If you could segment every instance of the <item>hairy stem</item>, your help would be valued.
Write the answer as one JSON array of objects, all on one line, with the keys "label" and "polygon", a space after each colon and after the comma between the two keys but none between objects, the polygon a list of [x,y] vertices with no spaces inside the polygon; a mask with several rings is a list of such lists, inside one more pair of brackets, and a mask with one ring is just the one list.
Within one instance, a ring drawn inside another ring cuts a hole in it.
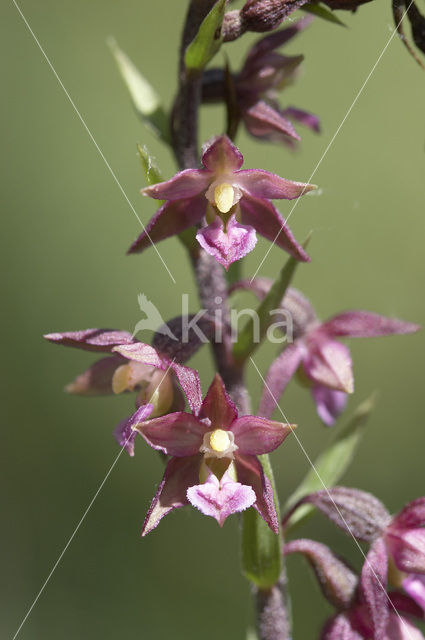
[{"label": "hairy stem", "polygon": [[271,588],[266,590],[256,589],[257,619],[257,627],[260,640],[290,640],[290,623],[288,613],[288,608],[285,596],[286,588],[286,576],[284,568],[279,582]]}]

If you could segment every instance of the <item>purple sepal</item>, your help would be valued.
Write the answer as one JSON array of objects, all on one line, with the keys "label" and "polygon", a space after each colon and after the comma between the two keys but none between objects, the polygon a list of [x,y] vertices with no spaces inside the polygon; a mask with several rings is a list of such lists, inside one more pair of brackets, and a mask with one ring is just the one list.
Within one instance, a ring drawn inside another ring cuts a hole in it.
[{"label": "purple sepal", "polygon": [[198,455],[186,458],[172,458],[168,463],[163,478],[154,498],[144,522],[142,530],[142,536],[145,536],[157,526],[162,518],[174,509],[182,507],[188,504],[187,493],[187,489],[197,483],[199,478],[199,469],[202,456]]},{"label": "purple sepal", "polygon": [[348,396],[346,392],[331,389],[322,385],[313,385],[311,390],[318,414],[322,421],[328,426],[332,426],[338,417],[345,409],[347,402]]},{"label": "purple sepal", "polygon": [[239,170],[243,164],[244,158],[239,150],[227,136],[217,136],[205,143],[202,149],[202,163],[206,170],[216,173],[217,172],[226,171],[231,173]]},{"label": "purple sepal", "polygon": [[355,489],[343,487],[335,487],[311,494],[302,499],[298,504],[310,503],[320,510],[324,515],[346,533],[364,541],[373,542],[380,535],[384,533],[391,519],[389,514],[380,500],[371,494]]},{"label": "purple sepal", "polygon": [[382,538],[378,538],[372,545],[367,556],[362,569],[360,583],[362,597],[363,597],[371,619],[373,632],[373,638],[376,640],[386,640],[386,633],[389,613],[387,589],[388,557],[386,551],[385,544]]},{"label": "purple sepal", "polygon": [[345,609],[349,607],[354,597],[358,582],[358,578],[354,572],[325,545],[316,541],[307,539],[298,539],[286,543],[284,547],[284,554],[299,553],[305,556],[311,565],[325,597],[332,604],[338,609]]},{"label": "purple sepal", "polygon": [[253,505],[260,515],[267,523],[274,533],[278,534],[279,530],[279,524],[274,503],[274,499],[273,490],[270,482],[264,472],[262,466],[259,461],[255,456],[243,455],[239,454],[236,459],[237,476],[241,483],[252,487],[256,495],[256,501]]},{"label": "purple sepal", "polygon": [[153,244],[180,233],[186,229],[197,224],[205,214],[207,203],[205,197],[202,195],[175,201],[167,201],[154,215],[146,226],[144,230],[132,244],[128,250],[127,254],[139,253]]},{"label": "purple sepal", "polygon": [[280,398],[293,375],[301,362],[302,352],[295,343],[288,346],[274,361],[267,372],[266,381],[260,402],[259,409],[259,414],[266,417],[270,417],[278,404]]},{"label": "purple sepal", "polygon": [[111,352],[115,346],[130,344],[136,342],[129,332],[110,329],[88,329],[80,331],[53,333],[44,335],[44,338],[51,342],[65,346],[68,346],[96,352]]},{"label": "purple sepal", "polygon": [[112,379],[115,372],[118,367],[126,362],[125,359],[118,356],[106,356],[92,364],[89,368],[79,375],[70,383],[65,388],[67,393],[89,396],[104,395],[112,394]]},{"label": "purple sepal", "polygon": [[282,112],[263,101],[259,101],[243,112],[243,120],[248,131],[253,136],[265,140],[287,143],[291,146],[291,139],[297,141],[301,140],[292,123],[284,116]]},{"label": "purple sepal", "polygon": [[335,316],[322,324],[321,330],[333,337],[374,337],[398,334],[404,334],[413,333],[421,329],[420,325],[407,322],[394,318],[387,317],[374,313],[366,311],[346,311]]},{"label": "purple sepal", "polygon": [[364,640],[364,636],[354,629],[353,628],[349,619],[345,614],[339,614],[326,623],[321,635],[320,640]]},{"label": "purple sepal", "polygon": [[254,227],[258,233],[289,253],[292,257],[303,262],[309,262],[310,258],[303,248],[296,240],[283,218],[273,203],[267,200],[255,198],[251,195],[241,200],[242,224]]},{"label": "purple sepal", "polygon": [[295,120],[304,126],[316,132],[316,133],[320,133],[320,119],[315,115],[309,112],[296,108],[292,107],[288,107],[281,112],[283,116],[287,116]]},{"label": "purple sepal", "polygon": [[154,408],[152,404],[147,404],[141,406],[133,415],[120,422],[117,426],[114,432],[115,438],[120,446],[126,449],[130,456],[134,456],[134,442],[138,431],[134,429],[134,426],[147,419],[152,412]]}]

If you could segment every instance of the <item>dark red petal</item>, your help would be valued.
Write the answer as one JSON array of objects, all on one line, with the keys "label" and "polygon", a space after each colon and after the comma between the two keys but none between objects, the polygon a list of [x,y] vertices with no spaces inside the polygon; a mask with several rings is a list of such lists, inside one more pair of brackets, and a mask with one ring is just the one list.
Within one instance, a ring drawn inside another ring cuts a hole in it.
[{"label": "dark red petal", "polygon": [[127,254],[139,253],[153,244],[172,236],[176,235],[199,222],[205,213],[207,201],[203,195],[176,201],[168,201],[156,212],[143,231],[130,247]]},{"label": "dark red petal", "polygon": [[182,458],[172,458],[168,463],[163,478],[154,498],[143,525],[142,532],[142,536],[145,536],[157,526],[162,518],[174,509],[188,505],[187,492],[188,488],[199,483],[199,471],[201,460],[201,456],[197,455],[192,457]]},{"label": "dark red petal", "polygon": [[238,413],[234,404],[227,392],[221,376],[216,374],[209,388],[202,405],[200,416],[202,418],[208,418],[211,422],[211,427],[214,429],[219,428],[228,429],[237,417]]}]

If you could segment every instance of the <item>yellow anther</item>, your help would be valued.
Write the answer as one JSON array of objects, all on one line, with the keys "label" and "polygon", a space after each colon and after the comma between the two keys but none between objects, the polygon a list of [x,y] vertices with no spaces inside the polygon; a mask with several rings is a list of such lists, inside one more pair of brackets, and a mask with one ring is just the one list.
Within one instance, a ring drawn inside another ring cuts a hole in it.
[{"label": "yellow anther", "polygon": [[228,213],[234,204],[235,194],[233,186],[227,183],[222,183],[217,186],[214,191],[214,199],[216,206],[221,213]]},{"label": "yellow anther", "polygon": [[229,447],[231,443],[230,437],[226,431],[221,429],[216,429],[211,433],[210,438],[210,446],[213,451],[220,453],[226,451]]}]

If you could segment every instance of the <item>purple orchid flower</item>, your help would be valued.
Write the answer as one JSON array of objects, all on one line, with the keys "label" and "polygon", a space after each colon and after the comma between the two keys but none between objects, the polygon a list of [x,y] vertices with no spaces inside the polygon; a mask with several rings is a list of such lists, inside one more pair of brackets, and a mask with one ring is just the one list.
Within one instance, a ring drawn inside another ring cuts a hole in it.
[{"label": "purple orchid flower", "polygon": [[[148,345],[137,341],[128,332],[106,329],[90,329],[82,331],[53,333],[43,336],[51,342],[84,350],[108,354],[98,360],[66,387],[68,393],[90,396],[137,391],[136,405],[140,411],[137,417],[144,419],[184,408],[185,402],[179,386],[183,391],[192,410],[199,411],[202,400],[199,376],[196,371],[177,362]],[[115,431],[115,436],[120,446],[124,446],[130,455],[134,456],[134,441],[137,432],[131,430],[133,415],[119,424]]]},{"label": "purple orchid flower", "polygon": [[196,237],[201,246],[227,269],[232,262],[240,259],[252,250],[256,243],[256,231],[279,246],[300,261],[309,261],[309,257],[295,239],[280,214],[272,203],[270,199],[294,199],[313,189],[313,185],[290,181],[263,170],[240,170],[244,158],[226,135],[213,139],[204,146],[202,158],[203,169],[187,169],[178,173],[170,180],[144,188],[141,193],[153,198],[166,201],[150,221],[145,230],[130,247],[129,253],[141,252],[153,242],[157,242],[181,232],[191,226],[201,224],[205,217],[207,223],[198,232]]},{"label": "purple orchid flower", "polygon": [[[277,93],[293,82],[297,76],[298,68],[303,59],[303,55],[287,56],[277,53],[276,49],[288,42],[311,23],[313,17],[307,16],[292,25],[265,37],[256,42],[249,52],[239,73],[233,75],[235,117],[243,122],[248,132],[254,137],[275,142],[281,142],[292,148],[301,140],[291,121],[291,119],[316,132],[321,131],[318,117],[300,109],[292,107],[281,109],[276,100]],[[203,101],[208,103],[223,100],[226,96],[226,81],[224,72],[219,69],[211,69],[204,74],[203,91]]]},{"label": "purple orchid flower", "polygon": [[392,518],[384,533],[384,537],[387,550],[391,559],[390,566],[390,580],[400,587],[425,611],[425,496],[407,504],[401,512]]},{"label": "purple orchid flower", "polygon": [[[367,559],[372,566],[379,560],[381,564],[378,568],[386,582],[387,578],[387,567],[389,580],[394,587],[403,589],[422,611],[425,615],[425,496],[408,503],[396,516],[391,516],[380,500],[365,491],[343,487],[335,487],[327,491],[321,491],[308,495],[292,508],[294,510],[304,503],[311,503],[346,533],[348,532],[359,540],[372,544]],[[375,555],[377,546],[380,550],[379,557]],[[288,513],[284,518],[284,525],[288,519]]]},{"label": "purple orchid flower", "polygon": [[286,556],[292,553],[301,553],[307,558],[313,569],[326,599],[337,609],[337,614],[326,622],[321,634],[321,640],[395,640],[424,640],[422,633],[412,624],[409,618],[413,617],[423,619],[422,611],[410,597],[396,591],[387,592],[387,559],[383,542],[379,541],[373,546],[363,566],[360,578],[339,558],[325,545],[312,540],[302,539],[288,542],[283,549]]},{"label": "purple orchid flower", "polygon": [[[345,407],[348,395],[354,391],[354,384],[350,352],[347,346],[336,341],[340,338],[371,337],[412,333],[421,329],[418,325],[366,311],[345,311],[321,323],[312,306],[305,296],[295,289],[289,288],[281,304],[281,308],[292,318],[294,343],[289,344],[271,365],[266,377],[266,383],[260,403],[259,413],[267,417],[271,416],[276,405],[290,380],[297,370],[301,369],[299,378],[310,387],[319,416],[325,424],[332,425]],[[262,300],[271,286],[271,281],[262,277],[253,281],[242,281],[233,286],[232,290],[244,289],[252,291]]]},{"label": "purple orchid flower", "polygon": [[277,532],[279,527],[273,499],[273,490],[257,456],[275,450],[295,427],[263,418],[247,415],[239,417],[235,406],[226,391],[221,378],[217,373],[198,412],[189,413],[177,412],[142,422],[136,413],[131,421],[131,428],[138,431],[151,447],[171,457],[167,465],[164,476],[151,505],[143,526],[142,535],[146,535],[157,526],[162,518],[173,509],[191,504],[206,515],[214,517],[221,526],[229,515],[253,506],[264,519],[273,531]]}]

